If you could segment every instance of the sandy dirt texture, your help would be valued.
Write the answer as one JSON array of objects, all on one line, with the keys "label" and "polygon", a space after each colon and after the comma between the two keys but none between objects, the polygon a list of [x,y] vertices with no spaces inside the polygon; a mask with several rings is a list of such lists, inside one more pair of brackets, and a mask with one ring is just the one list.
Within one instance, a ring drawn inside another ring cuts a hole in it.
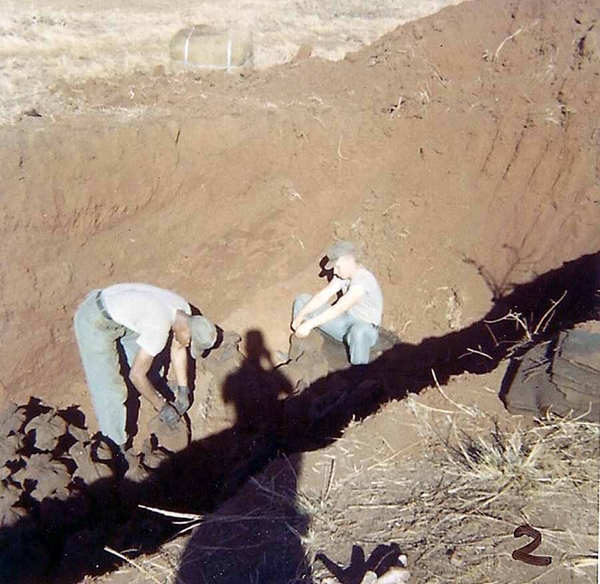
[{"label": "sandy dirt texture", "polygon": [[[320,582],[327,576],[315,554],[320,550],[340,564],[348,564],[353,543],[367,548],[398,541],[417,582],[460,582],[593,581],[598,572],[588,538],[598,526],[597,460],[580,484],[570,478],[582,469],[538,467],[512,481],[486,475],[466,497],[474,505],[461,507],[462,483],[446,482],[440,460],[459,446],[448,437],[457,418],[472,421],[472,436],[490,436],[496,415],[509,435],[519,427],[524,467],[539,438],[551,459],[574,435],[583,460],[594,460],[595,426],[536,426],[507,415],[498,399],[508,348],[567,292],[554,321],[584,321],[599,279],[600,218],[600,7],[592,0],[473,0],[399,27],[364,48],[358,46],[376,36],[374,29],[357,36],[355,49],[336,62],[321,58],[319,43],[286,63],[230,75],[196,71],[171,73],[164,55],[150,66],[123,66],[112,57],[108,76],[65,65],[73,75],[60,75],[50,60],[52,83],[33,84],[14,104],[2,105],[4,125],[0,126],[1,304],[0,405],[27,404],[33,395],[52,408],[80,407],[91,435],[97,429],[73,337],[72,315],[89,290],[121,281],[145,281],[178,291],[225,330],[239,333],[242,352],[248,339],[259,334],[268,355],[287,350],[291,304],[296,293],[316,291],[324,282],[317,264],[334,238],[351,238],[360,244],[364,263],[378,276],[385,297],[384,328],[398,336],[401,344],[378,360],[376,377],[384,389],[365,410],[360,402],[333,425],[337,438],[370,444],[355,490],[376,489],[372,499],[381,511],[410,475],[420,479],[402,492],[422,491],[421,504],[405,522],[395,506],[385,518],[370,508],[357,520],[343,506],[352,500],[341,488],[337,529],[320,529],[311,545],[308,515],[319,516],[316,506],[333,504],[327,484],[309,513],[290,511],[283,498],[277,527],[296,537],[281,539],[296,562],[294,575],[275,561],[272,568],[304,582]],[[193,434],[202,461],[223,455],[226,463],[251,458],[232,479],[267,473],[246,483],[220,512],[239,518],[260,506],[282,472],[285,493],[318,489],[309,469],[352,457],[325,441],[329,427],[319,428],[313,445],[297,430],[308,410],[288,369],[291,397],[285,419],[299,424],[277,438],[286,471],[265,468],[274,444],[259,445],[271,428],[238,434],[239,423],[223,399],[219,416],[211,420],[195,409]],[[510,559],[518,521],[541,525],[556,562],[546,576]],[[197,546],[222,547],[231,534],[217,520],[215,529],[200,527],[165,560],[174,562],[161,577],[188,583],[180,554]],[[3,14],[2,57],[17,52],[6,44],[40,8],[30,1]],[[62,25],[54,13],[57,31],[92,22],[94,14],[69,1]],[[185,5],[189,13],[165,13],[158,35],[210,14]],[[398,454],[380,486],[367,469],[406,448],[420,450],[409,460]],[[333,377],[315,364],[306,395],[319,398]],[[529,487],[539,481],[552,484],[544,496],[562,498],[569,513],[543,503]],[[206,403],[210,377],[198,362],[196,408]],[[444,537],[442,527],[478,550],[475,563]],[[285,62],[305,41],[300,30],[290,48],[263,62]],[[2,85],[23,87],[25,76],[14,63]],[[142,403],[137,444],[142,445],[152,413]],[[485,502],[490,532],[472,523],[473,512]],[[443,420],[421,420],[417,412],[451,409]],[[98,21],[109,31],[112,17],[128,20],[118,11],[98,13]],[[445,509],[432,527],[428,497]],[[386,5],[374,4],[375,16],[394,20]],[[376,449],[380,429],[390,446],[390,455]],[[428,424],[434,429],[424,443],[418,430]],[[573,532],[575,544],[568,548],[562,539]],[[352,475],[335,464],[338,479]],[[223,454],[231,443],[238,450],[229,458]],[[156,579],[134,568],[136,578]],[[511,311],[522,319],[499,320]],[[458,495],[447,509],[445,495]],[[161,12],[156,2],[147,19]],[[409,400],[427,399],[422,409]],[[487,503],[485,492],[499,495]]]}]

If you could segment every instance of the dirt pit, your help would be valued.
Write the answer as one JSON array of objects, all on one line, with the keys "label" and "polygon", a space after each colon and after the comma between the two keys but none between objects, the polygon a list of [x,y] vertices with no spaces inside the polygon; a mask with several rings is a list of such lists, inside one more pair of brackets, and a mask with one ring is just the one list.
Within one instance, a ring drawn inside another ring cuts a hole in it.
[{"label": "dirt pit", "polygon": [[[239,333],[243,354],[248,333],[258,331],[269,354],[287,350],[291,302],[297,293],[315,291],[323,284],[317,263],[333,238],[352,238],[362,245],[363,261],[379,278],[385,297],[384,327],[400,339],[399,348],[381,359],[375,380],[387,383],[345,408],[334,426],[340,432],[354,417],[368,421],[383,404],[435,386],[433,370],[442,389],[457,375],[494,375],[509,347],[535,328],[547,311],[566,292],[551,321],[553,326],[585,320],[598,288],[600,168],[598,9],[593,2],[481,1],[468,2],[398,28],[373,44],[334,63],[301,55],[294,63],[232,75],[192,72],[174,75],[162,69],[78,83],[56,83],[47,109],[43,98],[22,108],[14,124],[0,127],[2,238],[0,276],[3,292],[0,319],[4,350],[0,356],[0,385],[3,403],[29,404],[33,395],[52,411],[80,410],[89,437],[97,431],[72,332],[72,315],[89,290],[120,281],[147,281],[179,292],[225,329]],[[273,443],[261,426],[242,432],[226,406],[191,426],[196,449],[181,451],[182,461],[193,454],[211,470],[205,478],[230,495],[279,451],[289,453],[320,448],[329,426],[316,431],[316,444],[305,442],[303,416],[312,408],[293,393],[296,384],[291,380],[290,431]],[[209,407],[210,374],[198,367],[196,405]],[[142,449],[151,415],[142,403],[136,449]],[[315,364],[307,383],[312,402],[324,373]],[[64,416],[44,413],[43,427],[63,426]],[[46,469],[48,449],[27,450]],[[560,520],[541,516],[540,523],[560,531]],[[452,384],[452,401],[464,402],[461,385]],[[597,524],[597,512],[585,519],[586,533]],[[185,500],[165,506],[194,512]],[[25,479],[27,497],[33,497],[35,479]],[[53,466],[51,472],[58,482],[64,471]],[[211,510],[216,497],[197,508]],[[522,319],[501,321],[511,311]],[[220,480],[231,473],[230,487]]]}]

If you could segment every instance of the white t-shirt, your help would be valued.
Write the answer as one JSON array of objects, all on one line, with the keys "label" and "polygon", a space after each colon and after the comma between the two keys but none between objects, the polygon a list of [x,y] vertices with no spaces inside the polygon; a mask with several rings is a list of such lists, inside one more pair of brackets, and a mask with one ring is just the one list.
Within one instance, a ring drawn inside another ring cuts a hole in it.
[{"label": "white t-shirt", "polygon": [[140,283],[124,283],[110,286],[102,291],[102,299],[106,309],[114,321],[139,334],[136,343],[153,357],[163,350],[167,342],[178,309],[191,315],[191,309],[187,301],[174,292],[151,285]]},{"label": "white t-shirt", "polygon": [[361,297],[348,311],[348,313],[366,322],[379,326],[381,323],[383,308],[383,297],[382,292],[375,276],[368,270],[361,265],[353,278],[344,280],[335,276],[340,285],[340,289],[345,294],[350,288],[359,287],[363,289],[365,293]]}]

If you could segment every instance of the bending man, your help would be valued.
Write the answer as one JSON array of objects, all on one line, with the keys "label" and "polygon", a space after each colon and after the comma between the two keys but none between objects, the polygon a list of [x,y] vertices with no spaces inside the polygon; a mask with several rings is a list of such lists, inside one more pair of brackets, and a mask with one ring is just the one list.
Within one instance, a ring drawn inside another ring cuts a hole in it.
[{"label": "bending man", "polygon": [[[172,427],[189,407],[187,346],[195,359],[216,343],[217,333],[215,326],[203,316],[192,316],[190,304],[176,293],[147,284],[137,283],[124,283],[110,286],[102,290],[92,290],[76,311],[74,322],[77,342],[100,431],[123,449],[126,443],[126,410],[127,388],[120,374],[118,344],[122,346],[130,368],[129,379],[142,396],[147,399],[160,414],[160,420]],[[172,334],[170,359],[177,385],[176,399],[173,405],[167,403],[148,378],[148,374],[155,358],[165,347]]]},{"label": "bending man", "polygon": [[[308,294],[302,294],[295,299],[293,307],[293,318],[291,327],[297,337],[306,338],[312,329],[317,328],[337,340],[346,344],[349,352],[350,362],[355,366],[369,363],[370,348],[377,342],[379,326],[382,318],[383,300],[381,289],[374,275],[357,261],[353,243],[346,241],[340,241],[330,246],[327,252],[328,261],[324,269],[333,269],[334,277],[322,290],[312,297]],[[332,306],[328,302],[341,292],[342,296]]]}]

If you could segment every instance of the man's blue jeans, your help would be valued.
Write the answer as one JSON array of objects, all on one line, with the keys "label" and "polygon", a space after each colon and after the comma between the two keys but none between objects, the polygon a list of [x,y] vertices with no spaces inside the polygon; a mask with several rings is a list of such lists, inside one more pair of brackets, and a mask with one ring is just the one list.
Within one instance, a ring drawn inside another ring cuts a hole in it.
[{"label": "man's blue jeans", "polygon": [[[354,365],[363,365],[369,362],[370,349],[377,342],[378,336],[378,327],[370,323],[361,320],[347,313],[345,313],[318,327],[323,332],[337,341],[345,343],[349,350],[350,362]],[[295,318],[299,311],[306,306],[312,297],[310,294],[302,294],[295,298],[293,306],[293,315]],[[327,304],[310,313],[307,318],[311,318],[325,311],[330,306]]]},{"label": "man's blue jeans", "polygon": [[139,335],[117,323],[106,318],[101,312],[96,303],[97,290],[93,290],[75,312],[74,323],[75,333],[78,346],[100,431],[120,446],[126,444],[126,411],[127,387],[121,374],[117,342],[122,345],[128,362],[131,367],[139,348],[136,341]]}]

